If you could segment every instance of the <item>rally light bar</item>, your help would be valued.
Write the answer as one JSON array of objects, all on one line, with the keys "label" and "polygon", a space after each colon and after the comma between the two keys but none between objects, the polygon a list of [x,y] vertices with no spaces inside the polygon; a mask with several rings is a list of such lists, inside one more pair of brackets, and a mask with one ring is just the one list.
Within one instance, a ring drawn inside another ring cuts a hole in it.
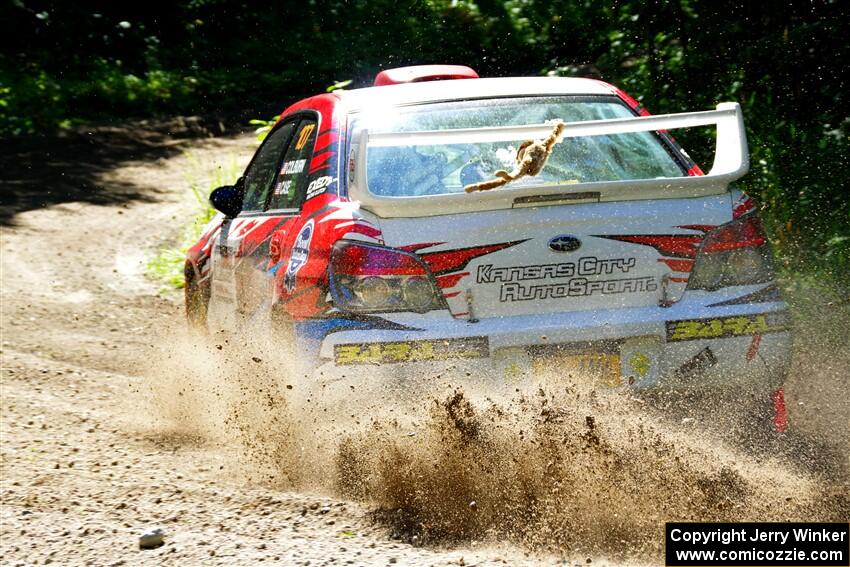
[{"label": "rally light bar", "polygon": [[368,191],[367,157],[369,148],[486,142],[515,141],[545,138],[552,130],[552,124],[392,133],[370,133],[366,128],[360,132],[355,159],[356,170],[351,181],[350,195],[366,208],[383,217],[416,217],[512,207],[516,199],[533,195],[558,195],[592,191],[599,192],[601,201],[694,197],[725,192],[729,183],[743,177],[749,169],[748,148],[741,109],[739,103],[728,102],[717,104],[716,110],[620,119],[572,122],[566,124],[563,139],[571,138],[637,132],[668,130],[701,126],[717,125],[715,156],[711,170],[706,175],[535,186],[517,185],[471,195],[464,193],[397,197],[376,195]]}]

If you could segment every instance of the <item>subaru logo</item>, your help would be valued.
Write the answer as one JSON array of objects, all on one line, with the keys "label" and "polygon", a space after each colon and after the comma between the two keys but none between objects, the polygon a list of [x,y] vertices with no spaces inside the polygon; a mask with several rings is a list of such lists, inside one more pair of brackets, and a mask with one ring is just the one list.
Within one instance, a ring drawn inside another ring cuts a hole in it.
[{"label": "subaru logo", "polygon": [[571,235],[560,235],[551,239],[548,245],[553,251],[560,252],[572,252],[578,250],[581,246],[581,242],[579,238]]}]

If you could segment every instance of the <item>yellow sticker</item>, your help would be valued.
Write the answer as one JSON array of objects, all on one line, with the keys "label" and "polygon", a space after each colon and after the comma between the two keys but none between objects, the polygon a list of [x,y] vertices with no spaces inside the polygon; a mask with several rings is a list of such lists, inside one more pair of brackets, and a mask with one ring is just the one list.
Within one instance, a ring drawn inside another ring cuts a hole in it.
[{"label": "yellow sticker", "polygon": [[632,371],[640,377],[645,377],[651,367],[651,360],[647,355],[641,352],[635,352],[629,360],[629,366]]},{"label": "yellow sticker", "polygon": [[513,384],[518,383],[524,374],[522,367],[515,361],[512,361],[506,366],[504,371],[505,379],[506,383]]},{"label": "yellow sticker", "polygon": [[341,365],[395,363],[485,357],[489,355],[489,345],[486,337],[469,337],[471,338],[425,341],[406,341],[379,343],[335,344],[334,357],[336,364]]},{"label": "yellow sticker", "polygon": [[295,149],[299,150],[303,149],[309,138],[315,128],[315,124],[307,124],[300,130],[298,139],[295,145]]},{"label": "yellow sticker", "polygon": [[748,315],[708,319],[673,321],[667,322],[667,341],[679,341],[721,338],[752,335],[783,331],[788,328],[786,311],[768,314]]}]

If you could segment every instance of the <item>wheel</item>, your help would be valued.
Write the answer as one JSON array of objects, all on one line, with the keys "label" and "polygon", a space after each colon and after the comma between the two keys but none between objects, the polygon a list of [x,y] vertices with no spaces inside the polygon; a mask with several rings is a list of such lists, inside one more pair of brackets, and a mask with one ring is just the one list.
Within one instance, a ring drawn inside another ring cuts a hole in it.
[{"label": "wheel", "polygon": [[742,392],[740,398],[731,406],[735,412],[730,431],[732,439],[735,443],[751,453],[766,456],[785,452],[784,447],[789,437],[787,415],[783,388],[779,388],[771,393],[761,392]]},{"label": "wheel", "polygon": [[745,386],[740,389],[723,391],[709,390],[698,391],[656,390],[644,392],[640,397],[667,419],[677,423],[690,423],[731,445],[739,448],[750,454],[766,456],[773,453],[783,453],[789,435],[784,403],[784,392],[780,389],[774,392],[765,389],[747,390]]},{"label": "wheel", "polygon": [[196,278],[194,267],[191,264],[187,263],[184,270],[185,282],[184,290],[185,298],[185,307],[187,320],[191,329],[205,333],[207,330],[207,315],[210,297],[209,283],[205,282],[199,283]]},{"label": "wheel", "polygon": [[280,304],[276,303],[272,305],[270,317],[271,319],[271,330],[272,338],[277,345],[285,345],[289,347],[294,346],[295,334],[294,327],[291,316]]}]

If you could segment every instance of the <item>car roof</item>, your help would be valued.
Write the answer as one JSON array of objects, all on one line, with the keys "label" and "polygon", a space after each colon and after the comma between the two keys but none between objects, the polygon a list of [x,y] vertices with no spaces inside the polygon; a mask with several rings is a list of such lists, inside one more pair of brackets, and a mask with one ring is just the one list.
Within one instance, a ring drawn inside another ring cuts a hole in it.
[{"label": "car roof", "polygon": [[616,88],[599,80],[580,78],[548,77],[513,77],[507,78],[465,79],[418,82],[340,91],[335,92],[348,109],[353,111],[376,106],[392,106],[462,99],[538,95],[616,95]]}]

